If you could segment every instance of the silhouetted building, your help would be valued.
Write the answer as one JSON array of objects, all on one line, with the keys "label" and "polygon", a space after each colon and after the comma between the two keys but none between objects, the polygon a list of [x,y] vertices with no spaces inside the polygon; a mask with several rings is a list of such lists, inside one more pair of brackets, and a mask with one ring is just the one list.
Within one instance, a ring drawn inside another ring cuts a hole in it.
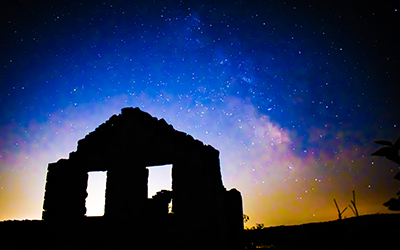
[{"label": "silhouetted building", "polygon": [[[137,108],[124,108],[120,115],[115,115],[79,141],[76,152],[71,152],[68,159],[60,159],[57,163],[49,163],[43,209],[42,219],[46,221],[85,221],[88,172],[95,171],[107,171],[105,210],[102,220],[129,223],[133,225],[154,225],[154,227],[145,227],[145,230],[157,229],[157,234],[169,234],[173,239],[168,243],[170,248],[191,249],[241,249],[241,233],[243,229],[243,221],[242,200],[240,192],[235,189],[228,191],[224,188],[221,178],[219,151],[185,133],[176,130],[162,119],[155,118]],[[150,199],[147,198],[148,167],[168,164],[172,164],[172,191],[162,190]],[[172,215],[168,213],[168,205],[172,198]],[[144,242],[140,246],[147,246]]]}]

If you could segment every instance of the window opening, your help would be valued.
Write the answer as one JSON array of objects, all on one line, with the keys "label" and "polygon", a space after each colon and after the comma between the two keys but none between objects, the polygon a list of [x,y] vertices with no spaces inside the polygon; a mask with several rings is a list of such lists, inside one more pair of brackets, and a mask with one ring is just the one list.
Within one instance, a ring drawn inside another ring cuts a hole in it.
[{"label": "window opening", "polygon": [[[148,198],[152,198],[152,196],[156,195],[156,193],[162,190],[172,190],[172,166],[173,165],[169,164],[168,165],[154,166],[148,167],[149,171],[148,184]],[[169,205],[169,210],[171,213],[172,206],[172,202],[170,202]]]}]

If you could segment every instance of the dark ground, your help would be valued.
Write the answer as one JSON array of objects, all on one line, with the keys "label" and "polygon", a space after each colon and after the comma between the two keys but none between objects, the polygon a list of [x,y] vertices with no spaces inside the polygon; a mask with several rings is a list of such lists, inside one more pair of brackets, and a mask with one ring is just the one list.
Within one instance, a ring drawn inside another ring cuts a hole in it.
[{"label": "dark ground", "polygon": [[301,225],[272,227],[256,230],[246,230],[244,233],[244,238],[247,249],[258,248],[283,249],[358,249],[400,249],[400,214],[377,214],[373,215],[367,215],[326,222],[305,224]]},{"label": "dark ground", "polygon": [[169,237],[174,233],[173,229],[164,227],[159,229],[153,224],[146,226],[139,226],[133,221],[109,221],[105,220],[100,217],[90,217],[83,221],[65,221],[51,222],[38,220],[10,221],[0,222],[0,249],[53,249],[83,249],[148,249],[170,249],[172,237]]},{"label": "dark ground", "polygon": [[[166,227],[161,230],[154,226],[147,228],[136,228],[131,224],[124,224],[124,222],[104,222],[97,219],[78,224],[69,221],[64,223],[47,223],[43,221],[8,221],[0,222],[0,249],[175,249],[163,246],[170,245],[172,232]],[[257,230],[244,230],[243,235],[243,243],[247,249],[261,248],[278,249],[394,249],[400,249],[399,235],[400,231],[400,214],[378,214],[374,215],[367,215],[328,222],[314,223],[300,225],[271,227]]]}]

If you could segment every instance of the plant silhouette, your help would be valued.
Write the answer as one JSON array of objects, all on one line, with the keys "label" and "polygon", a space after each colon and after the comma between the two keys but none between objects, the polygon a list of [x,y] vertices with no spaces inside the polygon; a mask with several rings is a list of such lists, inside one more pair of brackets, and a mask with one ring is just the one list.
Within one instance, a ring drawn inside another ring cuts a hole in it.
[{"label": "plant silhouette", "polygon": [[243,214],[243,222],[246,223],[250,220],[249,216],[245,214]]},{"label": "plant silhouette", "polygon": [[[395,162],[400,165],[400,157],[399,153],[400,147],[400,136],[394,144],[392,142],[383,140],[375,141],[374,142],[380,145],[384,145],[387,147],[382,147],[370,155],[372,156],[383,156],[390,160]],[[400,211],[400,196],[396,199],[397,198],[392,198],[388,201],[382,205],[387,206],[389,210],[396,211]],[[395,175],[394,179],[400,180],[400,172]],[[400,190],[399,192],[395,195],[400,195]]]},{"label": "plant silhouette", "polygon": [[342,214],[346,211],[347,207],[345,207],[341,212],[338,205],[335,199],[334,198],[334,202],[338,212],[339,221],[340,220],[342,219]]},{"label": "plant silhouette", "polygon": [[358,217],[359,216],[358,211],[356,207],[355,192],[353,189],[353,200],[351,200],[351,204],[349,206],[351,210],[352,210],[356,217]]}]

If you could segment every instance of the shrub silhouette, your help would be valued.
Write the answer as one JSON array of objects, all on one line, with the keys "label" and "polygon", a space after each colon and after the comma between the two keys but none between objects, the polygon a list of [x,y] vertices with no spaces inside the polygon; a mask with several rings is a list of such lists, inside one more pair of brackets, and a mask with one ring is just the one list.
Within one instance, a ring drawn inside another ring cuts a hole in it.
[{"label": "shrub silhouette", "polygon": [[243,214],[243,222],[246,223],[250,220],[249,216],[245,214]]},{"label": "shrub silhouette", "polygon": [[[370,155],[372,156],[383,156],[390,160],[395,162],[400,165],[400,157],[399,153],[400,147],[400,138],[398,138],[396,142],[393,144],[392,142],[383,140],[375,141],[374,142],[380,145],[384,145],[387,147],[382,147]],[[400,211],[400,196],[396,199],[397,198],[392,198],[388,201],[383,204],[383,205],[388,207],[389,210],[396,211]],[[394,179],[400,180],[400,172],[395,175]],[[395,195],[400,195],[400,190],[399,192]]]},{"label": "shrub silhouette", "polygon": [[250,228],[245,227],[247,228],[244,229],[249,230],[260,230],[266,228],[264,223],[256,223],[256,225]]}]

